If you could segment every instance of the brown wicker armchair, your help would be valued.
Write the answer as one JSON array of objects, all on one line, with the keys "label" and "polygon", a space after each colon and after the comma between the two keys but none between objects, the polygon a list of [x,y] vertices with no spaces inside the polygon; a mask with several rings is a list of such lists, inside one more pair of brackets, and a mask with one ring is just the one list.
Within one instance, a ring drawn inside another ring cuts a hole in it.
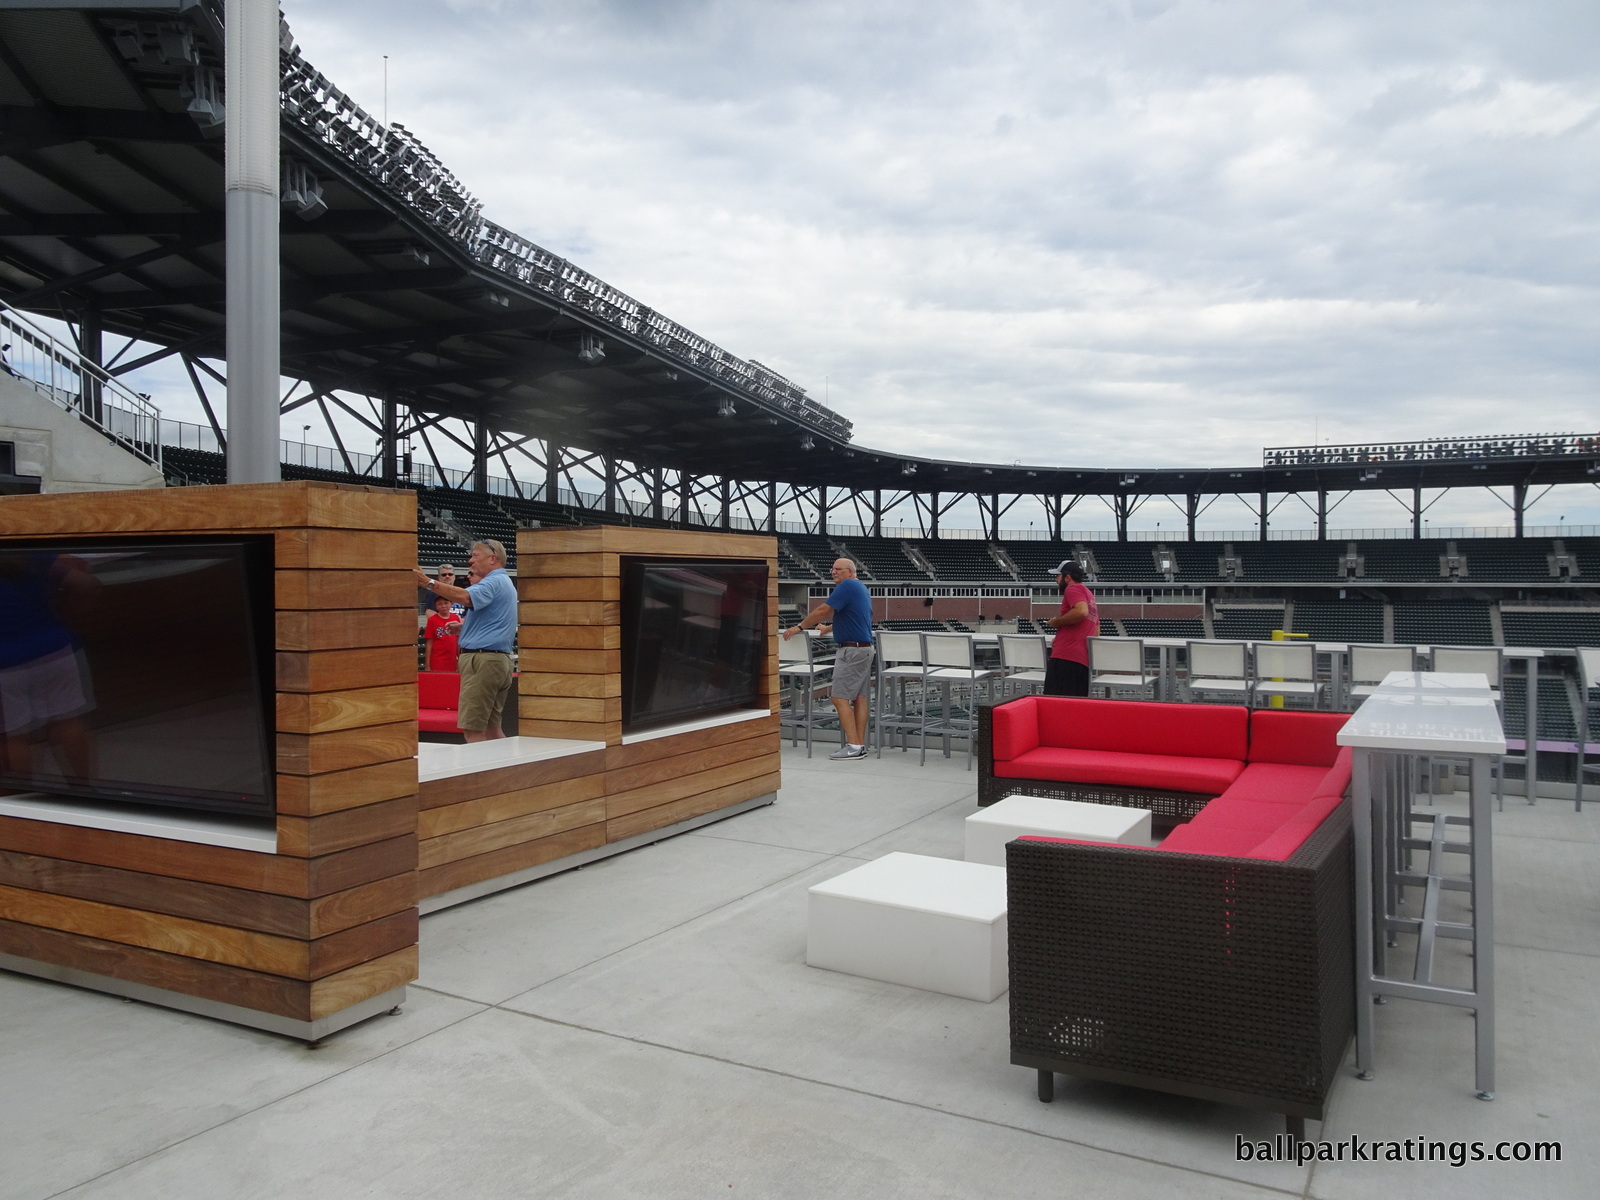
[{"label": "brown wicker armchair", "polygon": [[1318,1119],[1354,1031],[1353,863],[1348,803],[1339,808],[1284,862],[1023,839],[1008,845],[1011,1063],[1038,1070],[1040,1099],[1052,1099],[1054,1071],[1287,1114],[1290,1134],[1302,1136],[1304,1117]]}]

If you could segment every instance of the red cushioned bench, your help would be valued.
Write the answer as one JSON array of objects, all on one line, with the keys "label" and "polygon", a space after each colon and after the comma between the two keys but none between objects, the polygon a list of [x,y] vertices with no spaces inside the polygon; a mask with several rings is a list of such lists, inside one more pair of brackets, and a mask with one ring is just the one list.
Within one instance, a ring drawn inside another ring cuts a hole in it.
[{"label": "red cushioned bench", "polygon": [[418,673],[418,727],[420,732],[459,733],[457,722],[459,701],[460,675],[454,672],[441,672],[423,671]]},{"label": "red cushioned bench", "polygon": [[1017,792],[1148,808],[1172,831],[1157,849],[1024,837],[1007,845],[1012,1063],[1038,1070],[1041,1100],[1051,1097],[1055,1072],[1105,1080],[1284,1113],[1295,1133],[1306,1117],[1319,1119],[1354,1030],[1353,864],[1349,809],[1342,799],[1350,778],[1350,756],[1334,740],[1347,715],[1027,696],[980,712],[980,804]]}]

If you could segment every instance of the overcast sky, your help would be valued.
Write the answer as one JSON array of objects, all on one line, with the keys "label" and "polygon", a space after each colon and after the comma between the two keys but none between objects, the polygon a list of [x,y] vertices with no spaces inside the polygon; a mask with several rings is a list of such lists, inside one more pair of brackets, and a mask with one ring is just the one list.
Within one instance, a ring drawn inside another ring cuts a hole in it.
[{"label": "overcast sky", "polygon": [[[1078,0],[1066,3],[768,0],[283,0],[305,56],[374,113],[383,111],[383,55],[389,55],[388,114],[426,142],[484,203],[485,215],[564,256],[738,355],[767,363],[854,421],[858,443],[961,459],[1123,466],[1247,464],[1267,445],[1594,428],[1600,425],[1600,304],[1596,304],[1600,6],[1585,2],[1296,3],[1292,0]],[[1486,494],[1468,507],[1496,523],[1504,513]]]}]

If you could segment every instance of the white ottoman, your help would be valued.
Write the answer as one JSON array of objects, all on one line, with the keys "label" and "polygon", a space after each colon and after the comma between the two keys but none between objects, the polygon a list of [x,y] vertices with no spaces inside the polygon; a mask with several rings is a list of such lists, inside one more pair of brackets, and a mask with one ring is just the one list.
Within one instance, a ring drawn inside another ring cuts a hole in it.
[{"label": "white ottoman", "polygon": [[1147,847],[1152,845],[1151,813],[1146,810],[1014,794],[965,818],[965,858],[970,862],[1005,867],[1005,845],[1019,836],[1034,835],[1119,843]]},{"label": "white ottoman", "polygon": [[1006,879],[1001,867],[896,852],[809,888],[807,963],[813,966],[986,1002],[994,1000],[1008,988]]}]

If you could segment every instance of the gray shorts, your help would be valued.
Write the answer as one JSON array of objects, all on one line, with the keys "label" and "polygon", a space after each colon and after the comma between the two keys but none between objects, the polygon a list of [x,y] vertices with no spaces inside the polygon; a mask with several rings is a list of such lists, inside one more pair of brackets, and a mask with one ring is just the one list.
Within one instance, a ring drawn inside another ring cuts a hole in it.
[{"label": "gray shorts", "polygon": [[875,648],[871,646],[842,646],[836,650],[830,695],[834,699],[852,700],[868,695],[875,652]]}]

